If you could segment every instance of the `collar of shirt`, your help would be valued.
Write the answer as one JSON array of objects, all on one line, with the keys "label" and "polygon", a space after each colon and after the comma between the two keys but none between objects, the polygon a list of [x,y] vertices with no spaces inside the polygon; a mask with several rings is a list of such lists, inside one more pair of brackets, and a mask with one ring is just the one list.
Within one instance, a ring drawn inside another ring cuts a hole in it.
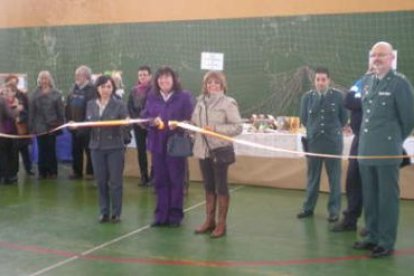
[{"label": "collar of shirt", "polygon": [[102,102],[98,99],[97,98],[96,102],[98,106],[99,110],[99,116],[103,116],[102,115],[105,109],[109,102],[108,100],[106,103],[100,103]]},{"label": "collar of shirt", "polygon": [[165,103],[166,102],[170,99],[169,98],[175,93],[173,91],[166,94],[164,92],[160,91],[160,93]]}]

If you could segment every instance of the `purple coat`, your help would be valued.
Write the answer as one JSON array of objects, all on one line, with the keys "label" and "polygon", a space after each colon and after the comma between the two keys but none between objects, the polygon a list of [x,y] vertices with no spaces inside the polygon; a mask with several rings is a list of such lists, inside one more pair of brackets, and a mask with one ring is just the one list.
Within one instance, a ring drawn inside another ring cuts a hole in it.
[{"label": "purple coat", "polygon": [[169,136],[178,131],[183,131],[177,127],[175,130],[170,130],[168,126],[168,121],[172,120],[181,121],[189,121],[191,118],[194,106],[194,101],[190,91],[180,91],[176,92],[165,102],[159,93],[153,90],[149,93],[145,107],[141,114],[142,118],[154,118],[159,116],[163,121],[165,126],[164,129],[160,130],[150,125],[147,138],[148,148],[152,153],[162,154],[166,152],[167,141]]}]

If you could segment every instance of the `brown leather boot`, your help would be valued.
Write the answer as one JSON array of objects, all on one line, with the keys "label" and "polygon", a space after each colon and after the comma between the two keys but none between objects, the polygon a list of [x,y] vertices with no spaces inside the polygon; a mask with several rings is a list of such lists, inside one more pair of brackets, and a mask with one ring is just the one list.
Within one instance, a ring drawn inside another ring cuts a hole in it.
[{"label": "brown leather boot", "polygon": [[207,193],[205,194],[206,202],[206,219],[204,223],[194,230],[195,234],[202,234],[213,231],[216,226],[215,220],[216,208],[216,195],[213,193]]},{"label": "brown leather boot", "polygon": [[219,238],[225,235],[226,233],[226,222],[227,214],[229,206],[230,197],[227,195],[225,196],[218,196],[218,223],[216,227],[210,236],[212,238]]}]

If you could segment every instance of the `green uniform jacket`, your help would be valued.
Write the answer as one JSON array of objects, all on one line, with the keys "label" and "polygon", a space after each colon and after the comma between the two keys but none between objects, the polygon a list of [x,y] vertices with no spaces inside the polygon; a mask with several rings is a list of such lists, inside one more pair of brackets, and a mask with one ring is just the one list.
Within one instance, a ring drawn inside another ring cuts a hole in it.
[{"label": "green uniform jacket", "polygon": [[338,91],[330,88],[325,94],[323,100],[317,91],[312,90],[308,92],[302,97],[300,115],[302,124],[306,127],[309,150],[309,152],[317,153],[336,154],[342,154],[343,143],[342,128],[346,123],[348,119],[348,114],[343,103],[344,102],[342,94]]},{"label": "green uniform jacket", "polygon": [[[405,139],[411,132],[414,126],[414,115],[413,92],[412,86],[407,79],[402,75],[392,70],[375,86],[375,76],[372,76],[372,84],[367,93],[362,100],[363,114],[362,122],[360,132],[359,151],[359,155],[363,156],[376,155],[402,155],[402,145]],[[402,159],[360,159],[359,163],[365,165],[399,165]]]}]

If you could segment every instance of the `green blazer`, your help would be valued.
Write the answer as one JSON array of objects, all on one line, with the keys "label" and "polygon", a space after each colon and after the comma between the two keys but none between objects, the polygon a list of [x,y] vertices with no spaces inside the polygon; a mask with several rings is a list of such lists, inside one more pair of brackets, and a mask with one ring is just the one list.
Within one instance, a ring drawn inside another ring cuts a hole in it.
[{"label": "green blazer", "polygon": [[317,91],[312,90],[306,93],[302,98],[300,112],[301,122],[306,127],[309,151],[316,153],[338,154],[342,154],[343,143],[342,128],[346,123],[348,119],[348,114],[344,106],[343,94],[335,89],[329,89],[322,98]]},{"label": "green blazer", "polygon": [[[372,155],[402,155],[402,145],[405,139],[411,132],[414,126],[414,105],[413,88],[407,79],[401,74],[392,70],[381,80],[377,81],[375,76],[371,76],[373,79],[368,91],[362,99],[363,117],[360,132],[359,149],[359,155],[363,156]],[[359,163],[365,165],[399,165],[402,159],[360,159]]]}]

